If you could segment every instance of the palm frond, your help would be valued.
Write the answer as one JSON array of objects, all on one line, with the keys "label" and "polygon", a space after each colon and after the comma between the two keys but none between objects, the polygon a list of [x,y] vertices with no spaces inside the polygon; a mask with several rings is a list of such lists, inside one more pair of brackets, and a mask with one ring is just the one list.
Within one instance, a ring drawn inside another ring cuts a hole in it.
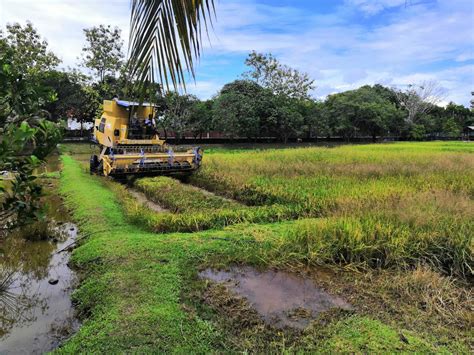
[{"label": "palm frond", "polygon": [[212,24],[212,18],[215,14],[214,0],[132,0],[131,15],[131,25],[129,51],[130,75],[142,84],[148,81],[158,82],[165,88],[169,90],[171,84],[176,91],[179,86],[185,89],[185,71],[189,72],[194,79],[194,60],[200,56],[203,28],[208,34],[208,24]]}]

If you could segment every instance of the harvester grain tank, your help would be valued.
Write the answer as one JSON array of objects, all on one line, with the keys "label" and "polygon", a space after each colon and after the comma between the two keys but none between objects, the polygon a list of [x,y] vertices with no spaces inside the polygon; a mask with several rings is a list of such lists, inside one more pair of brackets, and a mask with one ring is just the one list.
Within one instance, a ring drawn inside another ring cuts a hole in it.
[{"label": "harvester grain tank", "polygon": [[151,104],[117,100],[105,100],[103,106],[103,113],[99,119],[95,119],[93,139],[100,147],[100,155],[91,155],[90,164],[90,172],[106,176],[135,175],[188,175],[199,169],[202,159],[202,150],[197,147],[189,149],[175,147],[173,148],[160,139],[155,126],[156,112],[155,106]]}]

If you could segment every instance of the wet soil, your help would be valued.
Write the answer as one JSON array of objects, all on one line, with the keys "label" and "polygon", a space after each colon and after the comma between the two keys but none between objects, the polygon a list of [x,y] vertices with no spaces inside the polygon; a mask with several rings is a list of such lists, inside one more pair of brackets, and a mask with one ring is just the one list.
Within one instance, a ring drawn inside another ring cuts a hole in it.
[{"label": "wet soil", "polygon": [[128,187],[127,190],[130,194],[132,196],[141,204],[158,213],[169,212],[168,210],[164,208],[152,201],[147,198],[145,194],[135,189]]},{"label": "wet soil", "polygon": [[187,185],[200,192],[204,195],[216,197],[221,199],[224,201],[226,201],[234,203],[237,205],[242,205],[242,203],[236,200],[217,194],[213,192],[197,186],[189,184]]},{"label": "wet soil", "polygon": [[209,280],[223,285],[237,296],[245,298],[251,307],[255,309],[266,323],[278,328],[289,327],[302,329],[309,325],[310,321],[318,317],[321,313],[334,309],[353,310],[352,306],[340,297],[331,295],[318,286],[311,280],[298,275],[286,272],[272,270],[261,272],[249,267],[238,268],[234,267],[227,271],[219,271],[207,269],[199,273],[200,278]]}]

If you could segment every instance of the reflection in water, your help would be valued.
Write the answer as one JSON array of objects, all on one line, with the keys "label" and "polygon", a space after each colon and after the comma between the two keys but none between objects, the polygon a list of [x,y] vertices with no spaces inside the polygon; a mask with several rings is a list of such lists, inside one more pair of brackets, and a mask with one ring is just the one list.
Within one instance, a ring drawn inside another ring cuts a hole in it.
[{"label": "reflection in water", "polygon": [[20,236],[12,235],[0,242],[0,255],[2,255],[0,263],[3,267],[10,270],[14,270],[22,274],[29,274],[36,279],[44,278],[48,271],[48,267],[51,254],[55,248],[54,243],[49,241],[30,242]]},{"label": "reflection in water", "polygon": [[41,308],[45,306],[45,301],[39,298],[30,296],[21,288],[19,293],[8,290],[1,293],[0,298],[0,337],[3,337],[10,332],[13,327],[27,324],[36,320],[35,314],[33,311],[34,307]]},{"label": "reflection in water", "polygon": [[[62,238],[56,243],[49,241],[26,242],[11,241],[9,237],[2,246],[7,251],[6,256],[0,260],[1,269],[12,275],[7,289],[0,293],[0,353],[39,353],[51,350],[60,344],[57,335],[58,330],[64,333],[64,328],[68,329],[67,333],[71,333],[79,325],[74,318],[70,295],[75,279],[74,275],[67,265],[70,256],[67,252],[57,253],[62,249],[71,244],[77,236],[77,229],[73,224],[64,223],[59,227],[55,227],[54,238]],[[50,280],[58,280],[57,284],[51,285]],[[21,250],[16,248],[21,245]]]},{"label": "reflection in water", "polygon": [[[68,223],[69,215],[60,197],[55,194],[56,179],[42,179],[46,195],[41,199],[46,208],[49,222],[37,224],[0,237],[0,354],[33,353],[44,353],[55,348],[79,326],[74,316],[70,295],[75,282],[75,275],[67,265],[69,260],[69,253],[60,251],[73,243],[77,235],[77,228],[73,223]],[[47,173],[58,170],[58,156],[52,158],[40,173]]]},{"label": "reflection in water", "polygon": [[286,272],[269,270],[264,272],[260,272],[250,267],[234,267],[227,271],[208,269],[198,273],[201,278],[224,284],[229,289],[234,293],[245,298],[249,303],[262,317],[264,321],[276,327],[285,327],[304,328],[319,314],[334,308],[351,310],[352,306],[338,296],[331,295],[319,287],[311,280],[302,276]]}]

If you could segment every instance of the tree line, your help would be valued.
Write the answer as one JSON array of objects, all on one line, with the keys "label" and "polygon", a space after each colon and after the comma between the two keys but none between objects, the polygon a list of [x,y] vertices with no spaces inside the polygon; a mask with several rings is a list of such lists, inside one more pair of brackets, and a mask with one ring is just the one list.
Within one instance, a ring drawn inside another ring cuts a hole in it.
[{"label": "tree line", "polygon": [[102,101],[114,97],[126,100],[146,99],[157,104],[159,109],[157,122],[166,139],[171,134],[179,141],[184,135],[199,138],[207,132],[215,131],[228,138],[245,138],[251,140],[273,137],[285,142],[290,138],[301,138],[306,139],[339,137],[348,140],[367,136],[374,140],[386,137],[419,140],[429,137],[459,137],[466,126],[474,124],[473,111],[452,102],[443,107],[437,105],[443,97],[442,90],[435,82],[427,82],[409,85],[402,90],[377,84],[330,95],[324,100],[315,99],[310,95],[316,87],[314,81],[305,73],[280,63],[273,55],[251,52],[245,61],[248,69],[239,79],[225,85],[215,96],[208,100],[201,100],[193,95],[171,91],[164,92],[159,84],[147,83],[145,91],[138,91],[123,55],[120,29],[102,25],[84,30],[86,43],[80,65],[89,72],[89,76],[78,70],[61,71],[50,70],[45,77],[45,85],[51,87],[58,97],[45,107],[54,118],[74,117],[81,121],[91,121],[99,115]]},{"label": "tree line", "polygon": [[102,25],[84,29],[85,42],[79,64],[82,69],[58,70],[60,60],[48,48],[30,22],[25,27],[18,24],[8,25],[5,33],[0,38],[18,53],[14,68],[28,76],[28,92],[35,93],[35,105],[30,103],[17,108],[18,112],[27,108],[33,110],[40,102],[42,112],[47,112],[49,121],[60,122],[71,116],[81,121],[93,121],[101,112],[102,100],[116,97],[126,100],[142,99],[155,102],[159,109],[157,122],[165,138],[171,134],[179,140],[186,134],[198,138],[211,131],[216,131],[229,138],[243,138],[254,140],[266,137],[275,137],[285,142],[290,138],[322,138],[341,137],[347,140],[360,137],[397,137],[405,139],[423,139],[428,136],[459,137],[466,126],[474,124],[473,112],[463,106],[451,102],[445,108],[437,105],[442,96],[438,86],[431,82],[410,85],[403,90],[377,84],[330,95],[324,100],[315,99],[310,95],[316,87],[314,81],[305,73],[280,63],[272,54],[250,53],[245,61],[248,71],[244,72],[239,79],[227,84],[210,100],[201,100],[193,95],[171,91],[164,92],[159,84],[149,83],[145,85],[146,90],[138,90],[124,55],[120,29]]}]

